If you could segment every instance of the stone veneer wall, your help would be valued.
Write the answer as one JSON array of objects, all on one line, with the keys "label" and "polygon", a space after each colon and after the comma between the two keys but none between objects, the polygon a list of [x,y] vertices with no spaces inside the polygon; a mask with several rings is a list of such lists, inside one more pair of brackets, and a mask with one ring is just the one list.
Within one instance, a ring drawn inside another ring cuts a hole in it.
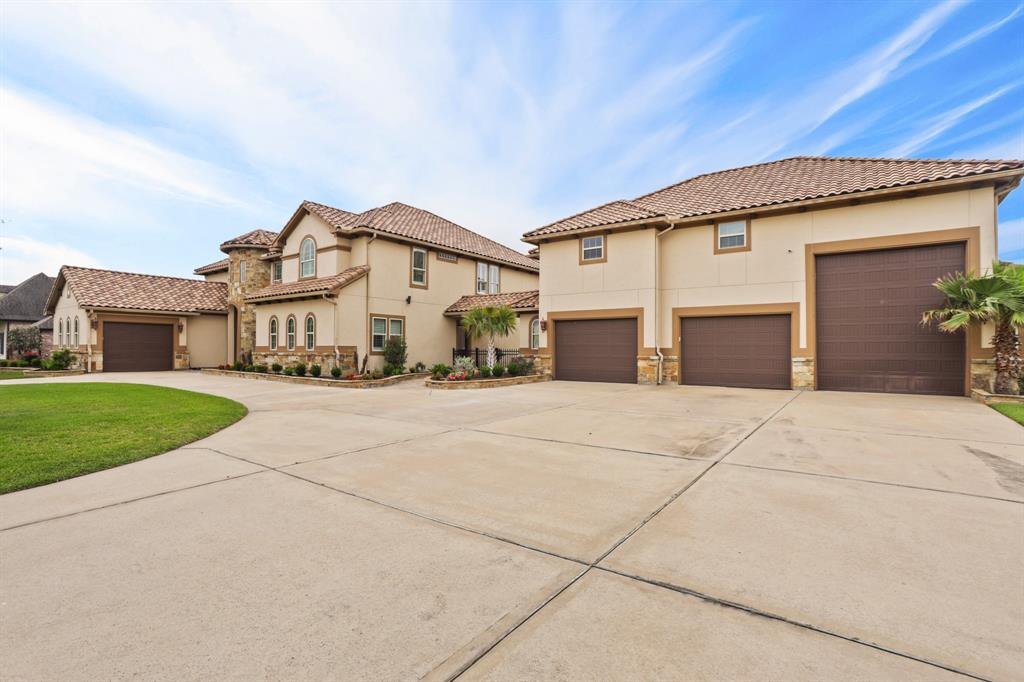
[{"label": "stone veneer wall", "polygon": [[[254,304],[244,302],[244,296],[270,285],[270,263],[261,259],[267,250],[240,247],[229,250],[229,260],[228,301],[238,309],[238,352],[243,355],[255,354],[256,314]],[[246,280],[243,284],[240,280],[240,264],[246,262]]]},{"label": "stone veneer wall", "polygon": [[253,364],[264,364],[269,366],[276,363],[286,367],[301,363],[306,364],[307,368],[313,364],[320,364],[324,374],[329,374],[330,369],[336,366],[340,367],[343,375],[354,373],[358,371],[357,360],[355,352],[350,350],[342,350],[339,354],[337,362],[333,352],[315,352],[311,353],[298,349],[291,351],[258,351],[253,354]]},{"label": "stone veneer wall", "polygon": [[995,370],[995,363],[994,359],[989,358],[987,359],[972,359],[970,365],[971,389],[979,389],[990,392],[994,390]]}]

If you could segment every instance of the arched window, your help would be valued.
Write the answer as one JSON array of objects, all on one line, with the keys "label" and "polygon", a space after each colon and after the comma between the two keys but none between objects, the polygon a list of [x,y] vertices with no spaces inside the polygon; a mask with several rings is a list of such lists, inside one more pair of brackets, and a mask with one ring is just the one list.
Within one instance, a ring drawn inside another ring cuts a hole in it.
[{"label": "arched window", "polygon": [[286,325],[286,344],[288,350],[294,350],[295,346],[296,326],[295,318],[290,316],[287,320]]},{"label": "arched window", "polygon": [[312,237],[307,237],[302,242],[300,246],[300,277],[311,277],[316,275],[316,244]]},{"label": "arched window", "polygon": [[532,319],[530,326],[530,349],[537,350],[540,346],[540,320],[536,317]]},{"label": "arched window", "polygon": [[73,346],[78,348],[79,344],[79,321],[76,315],[73,324],[74,333],[73,340]]},{"label": "arched window", "polygon": [[59,318],[58,323],[58,346],[64,346],[64,333],[63,320]]},{"label": "arched window", "polygon": [[269,346],[271,350],[276,350],[278,345],[278,322],[276,317],[271,317],[269,325]]},{"label": "arched window", "polygon": [[65,323],[65,329],[66,333],[65,338],[67,346],[71,346],[72,337],[71,335],[72,329],[71,320],[68,316]]},{"label": "arched window", "polygon": [[311,314],[305,318],[305,346],[307,351],[313,351],[315,348],[315,317]]}]

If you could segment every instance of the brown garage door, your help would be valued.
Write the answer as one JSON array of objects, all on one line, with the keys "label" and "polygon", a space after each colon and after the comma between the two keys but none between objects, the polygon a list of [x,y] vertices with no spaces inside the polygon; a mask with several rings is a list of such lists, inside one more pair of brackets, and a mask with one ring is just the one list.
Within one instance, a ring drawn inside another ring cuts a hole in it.
[{"label": "brown garage door", "polygon": [[113,322],[103,322],[103,371],[149,371],[173,369],[173,326],[162,324],[148,324]]},{"label": "brown garage door", "polygon": [[683,318],[681,326],[681,380],[683,384],[760,388],[787,389],[791,387],[791,321],[789,315],[753,315],[739,316]]},{"label": "brown garage door", "polygon": [[555,322],[555,378],[560,380],[632,383],[637,383],[637,321],[633,319],[603,319],[599,320],[565,320]]},{"label": "brown garage door", "polygon": [[937,278],[965,267],[965,245],[961,243],[816,256],[816,296],[817,369],[818,389],[904,393],[962,395],[964,390],[965,360],[965,334],[949,334],[919,324],[923,310],[941,305],[944,297],[931,285]]}]

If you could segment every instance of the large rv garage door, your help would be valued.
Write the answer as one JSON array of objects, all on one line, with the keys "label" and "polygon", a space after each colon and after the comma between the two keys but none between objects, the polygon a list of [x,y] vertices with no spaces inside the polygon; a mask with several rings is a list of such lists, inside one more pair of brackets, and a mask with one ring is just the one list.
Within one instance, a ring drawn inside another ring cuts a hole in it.
[{"label": "large rv garage door", "polygon": [[681,380],[683,384],[760,388],[788,389],[791,385],[791,321],[789,315],[753,315],[737,316],[683,318],[681,326]]},{"label": "large rv garage door", "polygon": [[965,268],[965,244],[960,243],[816,256],[816,289],[817,378],[818,389],[929,394],[963,395],[965,376],[965,335],[945,333],[920,324],[922,311],[942,305],[943,297],[932,285],[939,277]]},{"label": "large rv garage door", "polygon": [[555,378],[561,380],[630,383],[637,383],[637,319],[603,319],[599,320],[561,320],[555,322]]},{"label": "large rv garage door", "polygon": [[173,325],[112,322],[103,322],[103,371],[149,371],[173,369]]}]

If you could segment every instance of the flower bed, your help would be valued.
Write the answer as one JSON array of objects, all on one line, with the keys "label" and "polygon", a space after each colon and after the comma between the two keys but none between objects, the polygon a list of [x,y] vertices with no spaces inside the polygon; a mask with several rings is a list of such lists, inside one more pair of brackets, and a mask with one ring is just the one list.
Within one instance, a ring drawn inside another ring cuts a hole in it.
[{"label": "flower bed", "polygon": [[509,376],[498,378],[476,378],[460,380],[436,380],[429,377],[425,383],[426,387],[447,390],[472,389],[493,388],[548,381],[552,378],[548,375],[530,374],[529,375]]},{"label": "flower bed", "polygon": [[224,376],[232,376],[250,379],[284,382],[297,384],[327,386],[342,388],[353,388],[358,389],[384,387],[411,380],[426,377],[430,373],[411,373],[392,376],[379,379],[350,379],[327,377],[299,376],[272,373],[248,372],[223,369],[215,369],[207,368],[200,371],[205,374]]}]

